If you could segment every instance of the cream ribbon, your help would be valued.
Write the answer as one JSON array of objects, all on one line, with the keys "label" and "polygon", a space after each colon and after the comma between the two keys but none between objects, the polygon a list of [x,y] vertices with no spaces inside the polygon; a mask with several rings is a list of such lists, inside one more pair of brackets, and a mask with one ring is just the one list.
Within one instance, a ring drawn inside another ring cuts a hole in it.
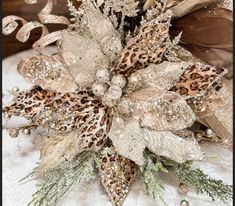
[{"label": "cream ribbon", "polygon": [[[41,23],[46,24],[50,23],[59,24],[64,24],[68,25],[70,24],[69,20],[65,17],[63,16],[52,15],[51,13],[53,9],[53,5],[55,4],[55,0],[48,0],[44,8],[39,12],[38,16]],[[34,4],[38,3],[38,0],[26,0],[24,1],[28,4]]]},{"label": "cream ribbon", "polygon": [[[22,18],[12,15],[5,17],[2,22],[2,31],[4,35],[8,35],[15,31],[19,24],[17,21],[20,21],[23,25],[19,31],[17,32],[16,37],[20,42],[25,42],[29,39],[30,35],[30,33],[33,29],[41,27],[42,29],[42,33],[40,39],[34,43],[32,47],[36,50],[36,51],[41,52],[42,49],[52,43],[61,39],[63,30],[60,30],[55,32],[49,33],[48,29],[43,24],[53,23],[56,24],[62,24],[69,25],[70,23],[68,19],[66,17],[54,15],[51,14],[53,8],[54,2],[54,0],[48,0],[44,8],[39,12],[38,16],[41,23],[40,23],[36,21],[28,22]],[[28,4],[34,4],[38,2],[37,0],[26,0],[24,1]]]}]

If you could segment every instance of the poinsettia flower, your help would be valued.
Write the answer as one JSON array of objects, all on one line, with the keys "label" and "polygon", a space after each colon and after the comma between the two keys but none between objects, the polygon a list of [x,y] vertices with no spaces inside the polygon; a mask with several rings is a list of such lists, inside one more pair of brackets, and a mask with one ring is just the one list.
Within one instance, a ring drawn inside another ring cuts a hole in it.
[{"label": "poinsettia flower", "polygon": [[[20,92],[16,95],[12,104],[2,110],[9,115],[22,116],[32,121],[34,125],[42,126],[48,130],[48,137],[41,148],[41,162],[39,166],[45,170],[49,169],[65,160],[70,160],[78,154],[84,151],[94,151],[98,153],[101,163],[98,167],[101,181],[104,186],[114,205],[121,205],[124,200],[135,177],[137,165],[143,165],[144,161],[143,151],[147,148],[159,156],[163,156],[180,163],[190,160],[203,160],[203,154],[198,143],[193,136],[185,139],[174,132],[190,128],[197,119],[197,114],[187,100],[203,96],[220,77],[226,73],[226,69],[207,65],[194,59],[190,62],[182,61],[179,54],[173,54],[172,50],[176,50],[177,38],[172,41],[169,34],[172,12],[168,10],[164,11],[166,5],[161,1],[153,1],[153,5],[149,8],[135,31],[126,36],[123,29],[125,17],[138,16],[138,3],[126,0],[117,3],[110,0],[105,1],[83,1],[79,10],[70,9],[75,18],[75,23],[65,30],[59,32],[58,53],[53,55],[45,55],[41,53],[22,61],[18,68],[18,72],[28,81],[36,86],[27,91]],[[16,18],[11,22],[6,18],[4,23],[4,30],[9,29],[9,24],[14,25]],[[108,152],[103,151],[104,146],[111,138],[112,142]],[[25,22],[24,27],[30,26]]]}]

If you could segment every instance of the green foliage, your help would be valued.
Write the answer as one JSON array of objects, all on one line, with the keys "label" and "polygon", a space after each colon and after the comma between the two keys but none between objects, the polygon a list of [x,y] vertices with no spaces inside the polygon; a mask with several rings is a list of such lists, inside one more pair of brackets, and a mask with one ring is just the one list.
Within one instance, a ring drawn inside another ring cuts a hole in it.
[{"label": "green foliage", "polygon": [[95,178],[94,163],[95,158],[95,154],[90,152],[83,152],[71,161],[66,161],[62,163],[57,167],[49,171],[46,171],[44,175],[44,181],[37,185],[37,192],[33,195],[33,199],[27,206],[55,206],[58,200],[77,183],[78,183],[83,179],[87,180]]},{"label": "green foliage", "polygon": [[199,193],[206,193],[213,201],[217,199],[219,199],[226,204],[232,203],[231,202],[233,194],[232,191],[232,186],[230,185],[225,184],[222,180],[217,180],[212,178],[205,174],[199,169],[191,169],[189,163],[188,163],[180,165],[176,170],[176,174],[177,174],[180,180],[180,181],[188,185],[192,185],[196,190]]},{"label": "green foliage", "polygon": [[162,203],[166,206],[168,206],[167,205],[163,197],[164,186],[158,176],[158,173],[161,172],[168,173],[168,171],[163,165],[160,161],[154,160],[149,156],[147,156],[146,159],[146,163],[142,168],[141,166],[140,171],[142,174],[144,179],[145,187],[147,194],[151,196],[152,198],[161,200]]}]

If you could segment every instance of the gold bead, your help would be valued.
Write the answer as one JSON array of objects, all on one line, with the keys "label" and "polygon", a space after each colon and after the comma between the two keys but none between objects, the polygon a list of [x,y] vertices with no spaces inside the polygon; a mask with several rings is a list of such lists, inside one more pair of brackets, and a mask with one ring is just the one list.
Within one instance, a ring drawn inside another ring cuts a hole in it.
[{"label": "gold bead", "polygon": [[190,206],[189,202],[187,200],[183,200],[180,202],[180,206]]},{"label": "gold bead", "polygon": [[198,133],[196,135],[197,139],[201,139],[202,138],[202,134]]},{"label": "gold bead", "polygon": [[11,115],[7,113],[4,113],[4,118],[9,119],[11,118]]},{"label": "gold bead", "polygon": [[19,130],[17,129],[9,129],[8,131],[10,136],[13,138],[14,138],[18,137],[19,133]]},{"label": "gold bead", "polygon": [[186,184],[182,183],[180,183],[178,187],[179,193],[183,195],[186,195],[188,192],[188,186]]}]

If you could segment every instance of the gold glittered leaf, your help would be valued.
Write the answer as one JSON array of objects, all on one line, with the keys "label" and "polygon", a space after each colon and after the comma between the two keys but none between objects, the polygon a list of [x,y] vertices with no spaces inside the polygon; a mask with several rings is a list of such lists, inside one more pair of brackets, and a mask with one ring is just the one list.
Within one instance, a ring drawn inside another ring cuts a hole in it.
[{"label": "gold glittered leaf", "polygon": [[72,92],[76,90],[78,86],[71,75],[67,69],[64,60],[63,62],[63,57],[60,55],[53,55],[49,56],[49,55],[38,54],[24,60],[22,60],[17,69],[20,75],[24,77],[26,81],[35,85],[41,86],[44,89],[46,89],[64,93],[68,92]]},{"label": "gold glittered leaf", "polygon": [[192,125],[196,118],[194,113],[183,97],[180,96],[180,95],[169,92],[162,93],[159,89],[152,87],[149,87],[133,92],[126,96],[121,99],[117,106],[119,113],[126,117],[131,117],[136,118],[140,120],[142,126],[150,128],[157,131],[164,131],[171,130],[175,131],[179,130],[184,129]]},{"label": "gold glittered leaf", "polygon": [[103,151],[102,151],[98,161],[100,162],[98,166],[101,182],[105,189],[114,206],[121,206],[125,199],[130,189],[131,185],[135,179],[136,174],[137,170],[136,166],[134,162],[118,154],[117,153],[112,145],[108,146],[110,147],[105,147]]}]

